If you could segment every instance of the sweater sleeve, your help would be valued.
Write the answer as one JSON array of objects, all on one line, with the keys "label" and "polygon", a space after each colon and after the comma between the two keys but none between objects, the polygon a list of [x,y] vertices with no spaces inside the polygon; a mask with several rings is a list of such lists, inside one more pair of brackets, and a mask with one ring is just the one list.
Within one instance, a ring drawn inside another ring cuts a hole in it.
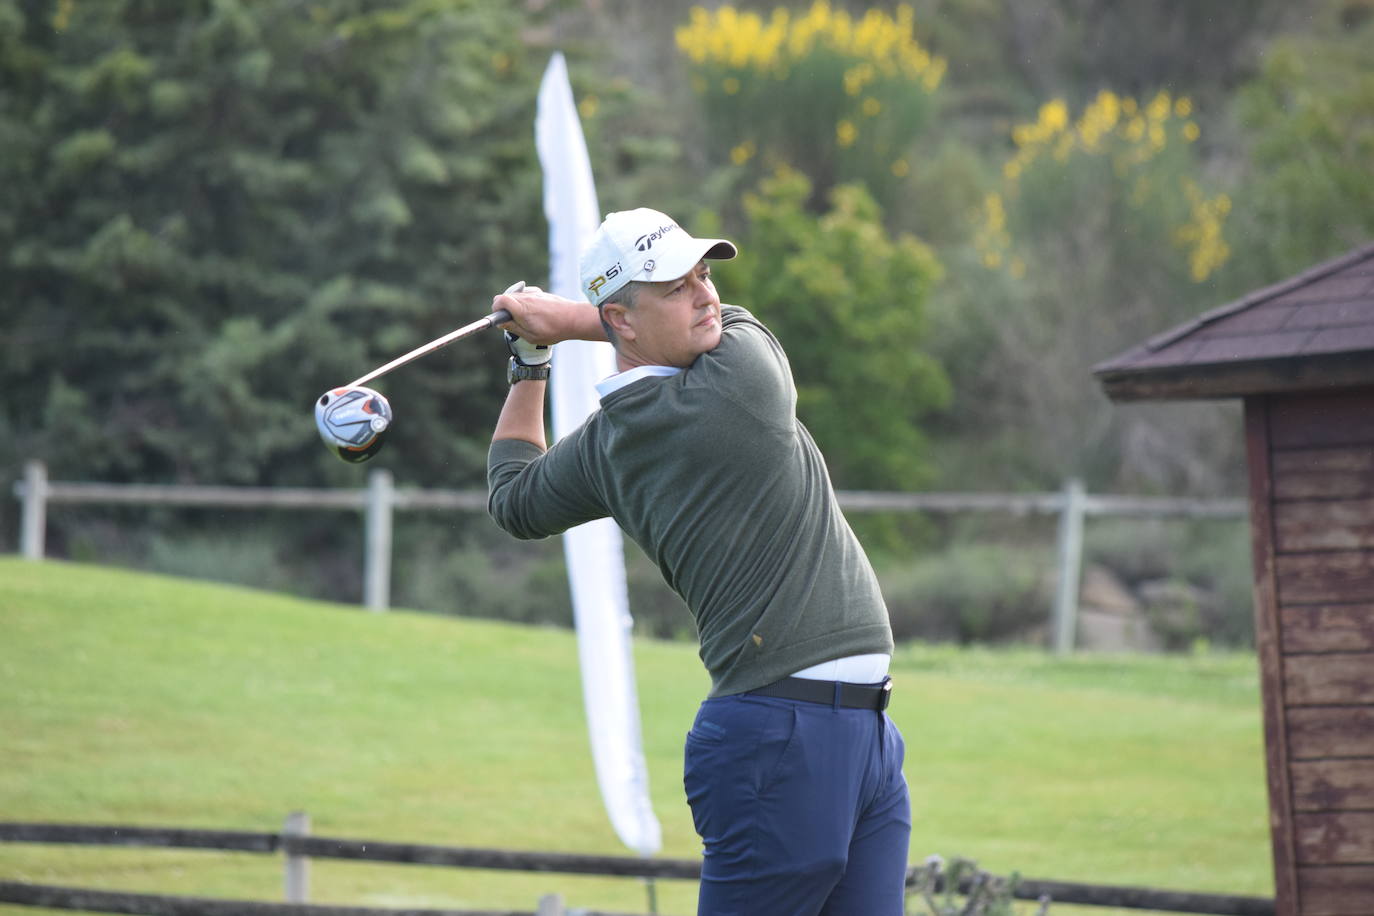
[{"label": "sweater sleeve", "polygon": [[598,497],[596,489],[582,472],[578,447],[581,429],[544,452],[532,443],[514,439],[495,440],[491,445],[488,458],[488,512],[499,527],[516,538],[537,539],[561,533],[569,528],[608,515],[609,511]]}]

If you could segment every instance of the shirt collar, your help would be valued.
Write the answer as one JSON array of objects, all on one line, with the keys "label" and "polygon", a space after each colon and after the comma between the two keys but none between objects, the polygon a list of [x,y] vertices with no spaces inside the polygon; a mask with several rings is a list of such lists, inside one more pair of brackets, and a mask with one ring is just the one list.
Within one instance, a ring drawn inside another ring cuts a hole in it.
[{"label": "shirt collar", "polygon": [[684,371],[677,367],[654,365],[644,365],[635,367],[608,377],[599,382],[595,386],[600,396],[604,397],[634,382],[647,377],[669,377]]}]

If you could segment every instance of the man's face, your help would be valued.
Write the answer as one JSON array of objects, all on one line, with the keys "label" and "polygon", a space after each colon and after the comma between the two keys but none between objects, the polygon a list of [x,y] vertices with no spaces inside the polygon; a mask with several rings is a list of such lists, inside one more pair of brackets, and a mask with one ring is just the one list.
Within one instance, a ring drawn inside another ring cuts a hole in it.
[{"label": "man's face", "polygon": [[624,361],[634,365],[662,365],[686,368],[700,355],[715,348],[721,338],[720,301],[710,276],[710,268],[704,260],[686,275],[675,280],[649,284],[640,290],[633,308],[624,310],[624,320],[629,330],[621,333],[621,355]]}]

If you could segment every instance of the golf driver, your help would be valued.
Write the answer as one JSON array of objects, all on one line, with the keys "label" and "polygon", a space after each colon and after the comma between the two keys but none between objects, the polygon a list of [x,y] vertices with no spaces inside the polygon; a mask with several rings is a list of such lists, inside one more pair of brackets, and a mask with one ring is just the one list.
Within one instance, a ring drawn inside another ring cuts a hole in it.
[{"label": "golf driver", "polygon": [[[390,403],[379,392],[363,386],[369,382],[454,342],[511,320],[510,312],[502,309],[425,344],[371,371],[343,387],[332,389],[318,398],[315,407],[316,426],[327,447],[343,460],[350,463],[362,463],[373,457],[380,449],[394,418]],[[519,281],[507,289],[504,294],[519,292],[525,288],[525,281]]]},{"label": "golf driver", "polygon": [[318,431],[328,447],[347,463],[360,463],[368,460],[380,450],[393,417],[392,410],[386,398],[373,389],[359,386],[350,386],[331,390],[320,397],[315,405],[315,417]]}]

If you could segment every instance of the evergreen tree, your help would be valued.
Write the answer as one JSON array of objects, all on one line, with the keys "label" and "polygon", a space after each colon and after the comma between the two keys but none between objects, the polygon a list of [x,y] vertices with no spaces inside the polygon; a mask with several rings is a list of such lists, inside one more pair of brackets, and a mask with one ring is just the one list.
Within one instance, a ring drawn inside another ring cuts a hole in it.
[{"label": "evergreen tree", "polygon": [[[519,33],[525,15],[500,0],[257,0],[24,0],[0,2],[0,279],[0,375],[5,387],[0,463],[13,468],[25,457],[44,457],[58,476],[90,479],[281,484],[358,482],[357,472],[326,456],[310,417],[315,396],[488,310],[491,294],[544,265],[544,234],[531,130],[537,67],[530,67]],[[490,340],[432,357],[378,383],[398,411],[394,437],[381,458],[409,482],[456,485],[481,480],[486,439],[500,390],[501,361]]]}]

